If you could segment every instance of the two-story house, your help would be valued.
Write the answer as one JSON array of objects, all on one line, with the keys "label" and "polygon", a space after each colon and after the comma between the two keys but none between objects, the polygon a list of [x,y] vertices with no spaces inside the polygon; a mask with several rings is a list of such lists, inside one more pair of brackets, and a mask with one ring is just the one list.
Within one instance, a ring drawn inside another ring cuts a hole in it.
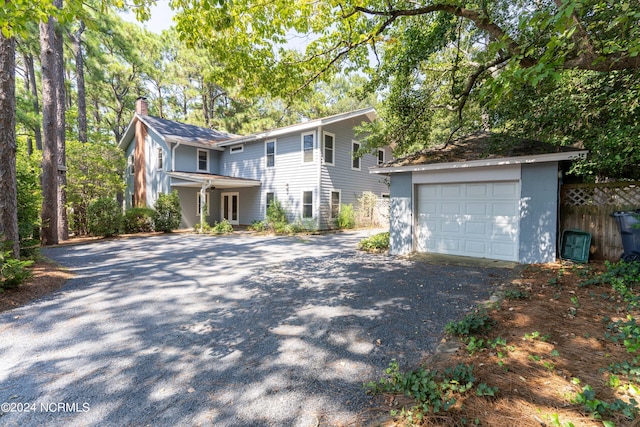
[{"label": "two-story house", "polygon": [[360,147],[353,128],[376,118],[375,110],[371,108],[326,117],[247,136],[239,136],[159,118],[147,115],[147,102],[141,97],[136,103],[136,112],[119,145],[127,157],[125,204],[127,208],[134,206],[153,206],[159,194],[177,190],[181,201],[182,217],[181,227],[190,228],[200,223],[202,209],[208,224],[225,219],[235,225],[246,225],[265,218],[267,206],[275,199],[279,200],[288,213],[290,220],[298,220],[321,229],[331,228],[342,204],[355,204],[365,191],[381,197],[388,195],[388,185],[378,176],[369,174],[369,168],[384,163],[392,157],[389,148],[359,158],[353,155]]}]

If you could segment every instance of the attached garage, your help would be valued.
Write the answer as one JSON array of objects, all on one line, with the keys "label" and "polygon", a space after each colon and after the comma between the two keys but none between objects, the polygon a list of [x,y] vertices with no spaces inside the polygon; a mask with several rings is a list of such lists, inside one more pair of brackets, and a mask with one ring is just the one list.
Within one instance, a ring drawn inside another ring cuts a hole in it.
[{"label": "attached garage", "polygon": [[[395,254],[406,254],[414,251],[465,256],[529,263],[551,262],[556,259],[558,224],[558,197],[563,164],[585,156],[587,151],[566,149],[550,152],[555,149],[539,142],[528,154],[505,156],[494,155],[487,158],[476,158],[475,152],[487,153],[491,138],[487,133],[453,142],[446,153],[423,151],[372,169],[371,173],[388,174],[390,179],[391,212],[390,217],[390,253]],[[508,154],[520,154],[519,150],[511,150]]]}]

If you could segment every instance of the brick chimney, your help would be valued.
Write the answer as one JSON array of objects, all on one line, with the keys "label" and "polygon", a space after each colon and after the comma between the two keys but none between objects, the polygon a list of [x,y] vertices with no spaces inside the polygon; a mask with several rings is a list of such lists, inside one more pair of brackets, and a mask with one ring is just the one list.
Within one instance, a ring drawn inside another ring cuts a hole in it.
[{"label": "brick chimney", "polygon": [[148,115],[148,103],[145,97],[138,97],[135,103],[135,112],[140,115]]},{"label": "brick chimney", "polygon": [[[146,125],[138,118],[135,123],[135,137],[134,160],[134,207],[142,207],[146,206],[146,162],[145,164],[146,138],[148,133]],[[136,113],[144,116],[148,115],[148,104],[145,97],[140,97],[136,100],[135,107]]]}]

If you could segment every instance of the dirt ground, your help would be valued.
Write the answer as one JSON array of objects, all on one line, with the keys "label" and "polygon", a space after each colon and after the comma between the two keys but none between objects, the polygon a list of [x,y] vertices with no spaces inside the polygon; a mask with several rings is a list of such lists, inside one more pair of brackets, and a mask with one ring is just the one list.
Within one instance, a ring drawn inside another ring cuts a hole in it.
[{"label": "dirt ground", "polygon": [[[596,420],[584,411],[584,406],[573,402],[575,396],[587,384],[593,388],[596,398],[610,403],[616,399],[640,401],[640,397],[629,388],[626,379],[620,377],[621,384],[611,387],[608,367],[614,363],[629,361],[633,358],[621,343],[616,344],[606,338],[608,322],[626,318],[626,304],[619,299],[609,286],[591,285],[585,288],[577,285],[588,276],[605,269],[603,263],[591,263],[585,266],[561,263],[524,267],[520,276],[509,288],[527,293],[528,297],[521,299],[504,299],[488,312],[496,322],[485,338],[491,340],[499,337],[506,340],[506,346],[481,350],[471,355],[464,346],[451,356],[437,357],[425,361],[425,367],[442,372],[445,368],[460,363],[473,365],[477,382],[499,388],[494,397],[479,397],[471,395],[458,401],[455,408],[447,413],[429,416],[421,425],[454,426],[472,425],[491,426],[556,426],[560,427],[603,426],[603,420],[612,421],[615,426],[640,426],[640,419],[633,421],[616,414]],[[390,409],[412,406],[405,396],[382,396],[383,405]],[[386,426],[408,425],[405,421],[398,419]]]},{"label": "dirt ground", "polygon": [[[598,399],[612,403],[617,398],[627,401],[631,398],[640,401],[640,396],[634,395],[623,377],[621,384],[615,388],[610,385],[608,367],[613,363],[631,360],[623,345],[606,339],[607,322],[623,319],[627,315],[626,306],[613,292],[610,286],[578,286],[586,277],[604,269],[601,263],[579,265],[558,263],[524,267],[520,276],[508,288],[528,295],[522,299],[505,299],[491,307],[490,314],[495,324],[485,338],[493,340],[499,337],[506,340],[506,345],[497,349],[482,349],[472,355],[463,347],[454,354],[424,361],[427,368],[441,370],[459,363],[473,364],[477,383],[483,382],[498,389],[494,397],[478,397],[472,394],[458,400],[455,408],[449,412],[428,417],[421,425],[454,426],[472,425],[493,426],[596,426],[603,425],[584,411],[584,407],[571,400],[586,385],[591,385]],[[72,275],[63,268],[49,261],[39,261],[33,265],[33,278],[18,288],[0,293],[0,312],[11,309],[59,289]],[[380,411],[385,412],[411,406],[411,401],[403,396],[384,395],[377,397]],[[630,421],[617,414],[607,418],[619,426],[640,425],[640,420]],[[407,425],[406,420],[398,419],[384,424],[388,426]]]}]

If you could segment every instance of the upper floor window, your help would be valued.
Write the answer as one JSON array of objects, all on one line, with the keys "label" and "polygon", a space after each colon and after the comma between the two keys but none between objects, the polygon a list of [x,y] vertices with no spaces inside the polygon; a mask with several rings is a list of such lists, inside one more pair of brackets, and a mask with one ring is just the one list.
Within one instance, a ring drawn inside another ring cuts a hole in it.
[{"label": "upper floor window", "polygon": [[302,134],[302,145],[303,159],[303,163],[310,163],[314,161],[314,134],[312,133]]},{"label": "upper floor window", "polygon": [[197,152],[197,170],[200,172],[208,172],[209,170],[209,152],[208,150],[204,150],[198,149]]},{"label": "upper floor window", "polygon": [[158,170],[162,170],[164,166],[164,150],[161,148],[157,148],[156,163],[156,167]]},{"label": "upper floor window", "polygon": [[378,151],[377,160],[377,164],[380,165],[384,164],[385,162],[385,154],[384,150],[380,149]]},{"label": "upper floor window", "polygon": [[274,140],[270,141],[266,141],[265,144],[266,166],[267,167],[274,167],[275,165],[275,158],[276,142],[277,141]]},{"label": "upper floor window", "polygon": [[244,152],[243,151],[244,146],[241,144],[239,145],[231,146],[230,149],[230,153],[232,154]]},{"label": "upper floor window", "polygon": [[135,159],[133,154],[131,154],[128,159],[128,168],[129,174],[134,175],[135,171]]},{"label": "upper floor window", "polygon": [[352,143],[352,153],[351,151],[352,159],[352,169],[356,170],[360,170],[361,168],[361,158],[356,156],[360,148],[360,144],[358,142],[354,141]]},{"label": "upper floor window", "polygon": [[323,145],[324,159],[324,163],[330,165],[334,165],[335,140],[335,136],[330,133],[324,133]]}]

